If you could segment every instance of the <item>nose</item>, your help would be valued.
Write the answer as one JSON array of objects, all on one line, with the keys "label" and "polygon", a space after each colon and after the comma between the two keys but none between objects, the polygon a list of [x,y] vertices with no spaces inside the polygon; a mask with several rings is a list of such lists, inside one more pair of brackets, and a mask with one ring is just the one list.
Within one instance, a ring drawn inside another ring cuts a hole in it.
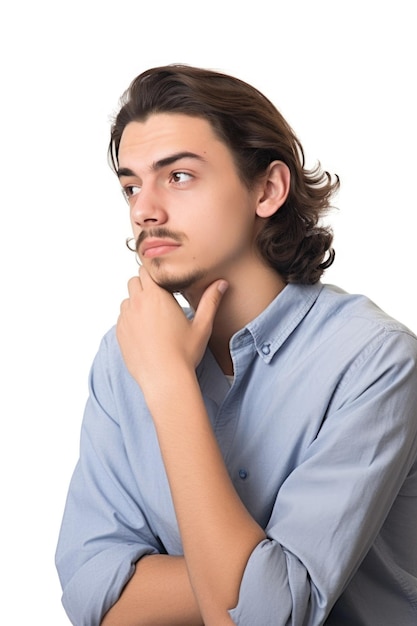
[{"label": "nose", "polygon": [[143,228],[147,226],[152,226],[166,223],[168,218],[161,195],[161,191],[154,187],[143,185],[139,193],[131,199],[131,220],[133,224]]}]

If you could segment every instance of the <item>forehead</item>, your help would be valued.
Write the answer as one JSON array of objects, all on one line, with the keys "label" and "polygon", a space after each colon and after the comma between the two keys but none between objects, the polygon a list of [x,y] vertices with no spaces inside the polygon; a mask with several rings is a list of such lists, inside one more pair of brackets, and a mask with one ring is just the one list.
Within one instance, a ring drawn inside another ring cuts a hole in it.
[{"label": "forehead", "polygon": [[119,147],[118,158],[120,165],[126,159],[134,158],[146,161],[155,161],[171,153],[183,151],[194,152],[203,156],[219,150],[230,152],[216,134],[208,121],[202,118],[176,113],[158,113],[149,116],[145,121],[134,121],[127,124],[122,134]]}]

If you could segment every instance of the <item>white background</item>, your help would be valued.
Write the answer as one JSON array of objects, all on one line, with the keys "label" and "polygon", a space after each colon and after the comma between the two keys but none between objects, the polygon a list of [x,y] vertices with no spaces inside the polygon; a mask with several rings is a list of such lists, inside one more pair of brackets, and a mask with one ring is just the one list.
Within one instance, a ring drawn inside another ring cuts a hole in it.
[{"label": "white background", "polygon": [[69,623],[60,604],[60,589],[54,565],[54,553],[68,482],[77,457],[79,431],[86,394],[87,374],[102,335],[115,322],[128,278],[137,271],[133,256],[125,249],[124,240],[130,233],[127,211],[115,179],[106,162],[110,120],[120,95],[136,75],[151,66],[179,62],[225,71],[250,82],[271,98],[293,127],[304,145],[309,165],[319,159],[325,168],[340,175],[342,185],[331,220],[336,232],[336,262],[325,278],[349,291],[366,293],[388,312],[416,330],[415,265],[416,95],[416,40],[412,1],[280,1],[148,2],[108,1],[36,2],[16,0],[0,9],[1,107],[1,153],[0,216],[1,292],[1,509],[2,615],[6,615],[8,626],[28,624],[63,626]]}]

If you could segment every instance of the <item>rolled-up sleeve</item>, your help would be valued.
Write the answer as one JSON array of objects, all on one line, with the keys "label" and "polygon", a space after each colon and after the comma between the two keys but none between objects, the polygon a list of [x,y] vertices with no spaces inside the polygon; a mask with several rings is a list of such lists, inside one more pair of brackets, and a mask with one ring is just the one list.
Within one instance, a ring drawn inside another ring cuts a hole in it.
[{"label": "rolled-up sleeve", "polygon": [[124,451],[124,444],[118,417],[111,377],[108,368],[107,343],[104,339],[91,370],[89,382],[89,396],[82,425],[80,449],[80,457],[72,478],[68,494],[56,554],[56,563],[63,591],[62,602],[72,623],[78,626],[98,626],[104,615],[117,600],[123,588],[134,572],[134,565],[143,555],[157,553],[159,549],[158,542],[150,530],[140,506],[136,482]]},{"label": "rolled-up sleeve", "polygon": [[[310,443],[296,467],[288,476],[279,490],[266,531],[267,539],[257,546],[249,558],[241,585],[238,604],[230,612],[233,622],[240,626],[263,624],[270,626],[318,626],[325,621],[336,601],[345,590],[370,551],[375,549],[375,542],[389,514],[391,524],[398,521],[398,533],[405,513],[402,491],[417,493],[417,379],[415,338],[407,333],[387,332],[375,338],[341,377],[316,436]],[[408,498],[409,516],[416,516],[416,498]],[[396,521],[396,499],[401,498],[398,515]],[[409,559],[410,572],[415,566],[414,556]],[[417,607],[417,588],[411,601]],[[370,574],[376,579],[384,574],[376,571]],[[386,581],[381,580],[383,590]]]}]

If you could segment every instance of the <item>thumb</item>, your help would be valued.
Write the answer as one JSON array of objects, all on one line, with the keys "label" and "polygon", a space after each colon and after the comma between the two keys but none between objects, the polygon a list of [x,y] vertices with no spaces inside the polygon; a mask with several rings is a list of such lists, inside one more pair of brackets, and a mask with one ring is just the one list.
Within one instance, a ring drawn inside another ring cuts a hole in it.
[{"label": "thumb", "polygon": [[203,328],[207,331],[210,332],[218,307],[224,294],[228,288],[228,283],[224,279],[220,279],[211,284],[204,292],[201,298],[194,316],[193,325]]}]

